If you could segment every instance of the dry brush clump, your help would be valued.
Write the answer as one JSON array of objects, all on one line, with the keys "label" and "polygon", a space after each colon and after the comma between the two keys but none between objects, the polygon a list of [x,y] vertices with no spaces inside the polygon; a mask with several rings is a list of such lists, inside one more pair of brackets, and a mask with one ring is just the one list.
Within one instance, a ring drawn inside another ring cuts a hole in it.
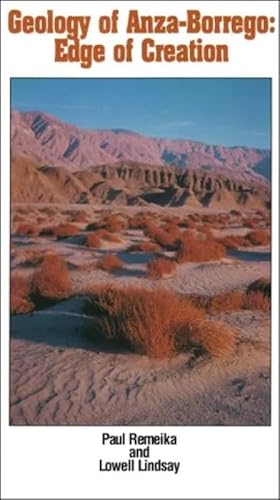
[{"label": "dry brush clump", "polygon": [[235,290],[224,292],[211,296],[207,296],[193,295],[189,297],[194,306],[202,309],[208,314],[215,315],[220,313],[244,310],[259,310],[265,312],[269,311],[271,307],[270,297],[266,288],[259,288],[249,285],[246,292]]},{"label": "dry brush clump", "polygon": [[262,292],[258,291],[254,291],[256,292],[251,292],[244,295],[244,300],[243,307],[244,309],[260,311],[267,312],[269,312],[271,308],[271,301],[269,297],[265,296]]},{"label": "dry brush clump", "polygon": [[221,321],[206,320],[202,322],[199,328],[194,328],[192,335],[192,343],[199,347],[201,346],[214,357],[221,357],[233,354],[236,346],[236,336],[231,326]]},{"label": "dry brush clump", "polygon": [[39,234],[40,230],[39,226],[36,224],[29,224],[21,223],[23,224],[19,224],[16,229],[15,234],[19,236],[36,236]]},{"label": "dry brush clump", "polygon": [[54,226],[53,233],[58,239],[61,239],[77,235],[78,234],[80,230],[79,229],[76,225],[69,223],[64,223],[66,224],[61,224],[55,227]]},{"label": "dry brush clump", "polygon": [[190,232],[186,232],[178,242],[177,261],[178,263],[191,262],[202,262],[214,260],[218,260],[225,256],[225,248],[223,244],[211,237],[207,236],[202,240],[196,237]]},{"label": "dry brush clump", "polygon": [[20,254],[20,264],[22,264],[26,266],[37,266],[42,263],[44,256],[44,251],[43,251],[39,249],[25,249],[27,250],[23,250]]},{"label": "dry brush clump", "polygon": [[104,222],[102,226],[103,228],[112,233],[119,233],[123,231],[123,230],[127,228],[127,223],[124,218],[120,218],[119,216],[115,215],[110,215],[104,219]]},{"label": "dry brush clump", "polygon": [[159,245],[153,242],[149,241],[144,241],[142,242],[136,243],[131,245],[128,249],[128,251],[133,252],[156,252],[154,253],[160,252],[161,248]]},{"label": "dry brush clump", "polygon": [[11,314],[25,314],[32,311],[35,307],[33,302],[31,298],[31,276],[28,276],[15,272],[11,274],[10,292],[10,304]]},{"label": "dry brush clump", "polygon": [[108,254],[98,260],[96,264],[98,268],[104,271],[110,272],[123,268],[124,264],[122,260],[118,257],[114,255]]},{"label": "dry brush clump", "polygon": [[71,218],[71,222],[78,223],[83,223],[87,222],[87,217],[88,219],[87,213],[83,211],[79,211],[74,213],[73,214]]},{"label": "dry brush clump", "polygon": [[98,248],[102,246],[102,240],[114,243],[119,243],[121,242],[121,238],[117,234],[109,232],[108,230],[104,229],[99,229],[94,232],[87,234],[86,239],[86,246],[94,248]]},{"label": "dry brush clump", "polygon": [[90,248],[100,248],[102,244],[102,242],[100,236],[96,233],[98,232],[86,234],[86,246]]},{"label": "dry brush clump", "polygon": [[168,358],[179,352],[197,348],[214,356],[222,356],[232,352],[235,347],[235,335],[233,330],[221,322],[217,324],[205,319],[204,313],[190,302],[185,300],[166,290],[158,289],[154,291],[131,287],[126,289],[107,287],[99,288],[88,300],[87,312],[92,314],[96,319],[94,331],[114,341],[126,341],[135,352],[157,358]]},{"label": "dry brush clump", "polygon": [[234,250],[238,250],[241,247],[249,247],[250,245],[249,241],[248,240],[245,236],[235,235],[233,236],[227,236],[219,240],[221,244],[222,244],[228,249]]},{"label": "dry brush clump", "polygon": [[142,216],[137,215],[129,217],[128,222],[128,229],[133,230],[143,230],[147,221]]},{"label": "dry brush clump", "polygon": [[54,254],[50,254],[46,255],[40,268],[34,272],[32,280],[32,296],[35,302],[39,303],[44,300],[49,301],[59,300],[71,297],[73,291],[71,279],[67,266],[64,260],[61,256]]},{"label": "dry brush clump", "polygon": [[250,232],[246,237],[246,238],[253,246],[262,245],[268,245],[270,242],[270,235],[268,231],[266,230],[257,230]]},{"label": "dry brush clump", "polygon": [[260,292],[266,297],[271,297],[271,282],[269,279],[265,278],[258,278],[258,279],[251,283],[247,288],[247,293],[249,294],[255,292]]},{"label": "dry brush clump", "polygon": [[150,238],[154,242],[161,246],[163,248],[167,250],[176,250],[177,246],[178,239],[180,235],[180,232],[177,226],[172,226],[172,229],[168,224],[169,230],[166,229],[167,226],[165,226],[165,230],[153,223],[147,223],[144,229],[144,235]]},{"label": "dry brush clump", "polygon": [[162,257],[162,258],[153,259],[148,262],[147,267],[147,276],[153,279],[165,278],[169,277],[173,275],[176,269],[176,262],[173,260],[166,258]]}]

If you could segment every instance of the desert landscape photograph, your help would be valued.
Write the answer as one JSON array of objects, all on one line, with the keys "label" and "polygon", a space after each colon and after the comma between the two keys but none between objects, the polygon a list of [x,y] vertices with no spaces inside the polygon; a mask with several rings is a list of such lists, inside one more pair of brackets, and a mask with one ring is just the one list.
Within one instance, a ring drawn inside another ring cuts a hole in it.
[{"label": "desert landscape photograph", "polygon": [[271,421],[271,81],[267,78],[130,78],[126,79],[14,78],[11,82],[10,140],[11,146],[10,294],[10,425],[93,425],[224,426],[269,426]]}]

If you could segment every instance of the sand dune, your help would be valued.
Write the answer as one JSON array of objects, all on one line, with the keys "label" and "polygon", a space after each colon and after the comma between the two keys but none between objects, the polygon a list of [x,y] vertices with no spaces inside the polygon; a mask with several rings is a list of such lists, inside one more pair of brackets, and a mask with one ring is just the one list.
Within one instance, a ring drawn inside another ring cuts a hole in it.
[{"label": "sand dune", "polygon": [[34,314],[13,318],[12,323],[11,358],[11,424],[59,425],[210,425],[268,425],[270,417],[270,372],[267,334],[269,330],[267,317],[259,313],[249,320],[247,313],[228,314],[227,321],[239,328],[243,333],[243,340],[254,339],[257,345],[242,343],[236,358],[226,361],[212,361],[208,358],[197,361],[189,354],[182,354],[169,361],[158,361],[130,353],[111,352],[112,346],[90,342],[80,335],[81,325],[91,327],[92,319],[72,315],[68,316],[59,311],[46,311],[41,314]]}]

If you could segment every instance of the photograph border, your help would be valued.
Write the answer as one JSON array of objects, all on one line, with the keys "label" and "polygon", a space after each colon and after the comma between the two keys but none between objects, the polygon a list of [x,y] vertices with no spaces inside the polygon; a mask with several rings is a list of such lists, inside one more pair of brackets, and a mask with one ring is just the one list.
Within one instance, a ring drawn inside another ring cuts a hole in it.
[{"label": "photograph border", "polygon": [[[251,425],[246,424],[234,425],[226,425],[221,424],[217,425],[189,425],[159,424],[161,425],[138,424],[128,424],[124,425],[114,424],[93,424],[89,425],[85,424],[17,424],[11,423],[11,341],[12,337],[11,332],[11,312],[9,316],[9,427],[44,427],[48,428],[73,427],[105,428],[110,427],[118,427],[124,429],[132,427],[154,427],[152,428],[161,427],[167,428],[172,427],[179,428],[204,427],[208,428],[215,427],[233,428],[246,427],[251,428],[255,427],[266,428],[272,426],[272,399],[273,395],[272,366],[272,313],[273,303],[271,303],[270,320],[269,346],[270,366],[270,420],[269,424]],[[270,82],[269,88],[270,100],[269,104],[270,120],[270,140],[271,162],[270,167],[271,179],[270,184],[272,185],[273,178],[272,155],[273,148],[272,113],[272,77],[134,77],[106,77],[102,78],[88,77],[85,78],[81,77],[10,77],[10,171],[11,173],[12,159],[11,128],[12,124],[11,120],[12,106],[12,81],[25,79],[28,80],[125,80],[213,80],[265,80]],[[11,195],[12,191],[12,181],[10,176],[10,224],[9,247],[10,254],[9,271],[9,278],[10,288],[9,303],[11,306],[11,245],[12,233],[11,229],[12,221],[12,199]],[[271,209],[270,213],[271,233],[270,249],[271,253],[270,261],[270,279],[272,283],[272,267],[273,235],[272,229],[273,221],[273,197],[272,190],[270,187],[270,199]]]}]

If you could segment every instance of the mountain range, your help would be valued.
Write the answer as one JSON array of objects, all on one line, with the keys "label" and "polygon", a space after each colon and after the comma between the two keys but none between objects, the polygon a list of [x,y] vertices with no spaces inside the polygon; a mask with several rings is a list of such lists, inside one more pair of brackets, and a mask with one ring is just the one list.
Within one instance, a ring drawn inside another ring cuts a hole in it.
[{"label": "mountain range", "polygon": [[54,117],[42,112],[24,112],[12,111],[11,116],[12,197],[13,201],[50,201],[74,203],[118,203],[133,204],[160,203],[174,206],[190,203],[209,206],[220,203],[222,199],[231,205],[248,204],[255,205],[261,194],[262,204],[268,205],[269,196],[270,164],[271,160],[270,151],[242,146],[226,147],[219,145],[208,145],[199,141],[166,139],[147,137],[131,131],[121,130],[85,130],[63,122]]}]

